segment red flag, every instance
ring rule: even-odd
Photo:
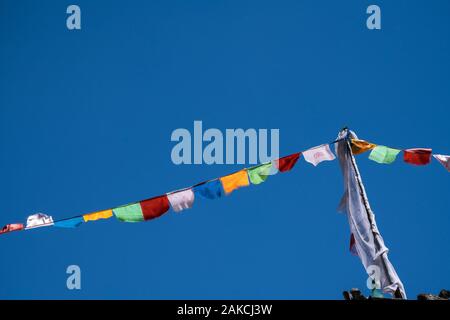
[[[416,149],[410,149],[404,150],[404,161],[411,164],[416,165],[425,165],[429,163],[430,162],[432,149],[418,148],[414,148]]]
[[[145,200],[140,202],[141,207],[144,218],[144,220],[148,220],[156,218],[168,211],[169,207],[169,202],[167,196],[168,195],[164,195]]]
[[[356,244],[356,243],[353,233],[351,233],[350,242],[350,251],[353,255],[358,256],[358,255],[355,244]]]
[[[8,233],[9,232],[23,230],[25,225],[17,223],[19,224],[10,224],[6,225],[0,230],[0,234]]]
[[[275,162],[277,169],[281,172],[285,172],[291,170],[295,165],[300,156],[301,153],[297,153],[275,160]]]

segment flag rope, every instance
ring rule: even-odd
[[[352,157],[352,164],[355,168],[356,163],[353,163],[354,159],[352,149],[352,139],[349,138],[348,133],[349,128],[343,128],[347,133],[344,138],[339,138],[327,144],[323,144],[301,151],[293,153],[290,155],[283,157],[264,163],[257,164],[251,167],[238,170],[227,175],[216,178],[209,179],[185,188],[179,189],[165,193],[165,196],[180,192],[186,191],[219,179],[233,175],[244,170],[248,172],[249,169],[253,169],[266,164],[273,163],[278,160],[292,156],[297,154],[301,155],[308,151],[314,150],[328,145],[332,145],[346,139],[347,146],[350,150]],[[74,216],[70,218],[65,218],[56,220],[52,220],[48,223],[44,223],[37,225],[28,226],[24,228],[12,230],[10,231],[15,231],[35,229],[41,227],[51,226],[58,223],[75,219],[83,218],[85,215],[97,213],[105,211],[109,211],[113,212],[113,210],[119,208],[120,206]],[[364,149],[361,153],[375,148],[379,145],[369,143],[366,140],[357,140],[374,146],[370,147],[372,148]],[[367,209],[371,211],[370,206],[368,206],[367,197],[364,196],[365,192],[360,183],[362,195],[367,206]],[[2,229],[0,230],[0,234],[10,232],[7,227],[11,225],[7,225]],[[395,149],[397,150],[406,152],[413,149]],[[131,202],[132,205],[146,200]],[[431,149],[426,149],[429,150],[430,157],[436,155],[431,153]],[[440,162],[448,169],[448,164],[443,164],[441,161],[437,159]],[[450,161],[450,156],[443,156],[448,157],[448,161]],[[354,171],[358,172],[357,167]],[[81,222],[87,222],[85,219]],[[311,161],[304,159],[307,161],[312,163]],[[296,159],[292,167],[295,165]],[[92,220],[98,220],[99,218]],[[358,181],[360,181],[359,177]]]

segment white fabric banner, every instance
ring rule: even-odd
[[[437,160],[449,171],[450,171],[450,157],[449,155],[445,155],[435,154],[432,156]]]
[[[375,216],[371,210],[363,184],[354,158],[351,152],[350,146],[348,141],[344,139],[336,143],[336,152],[338,156],[344,179],[344,194],[339,207],[340,211],[344,211],[347,215],[351,232],[354,238],[354,243],[356,251],[362,262],[368,274],[383,291],[393,294],[398,288],[402,296],[406,300],[406,294],[402,283],[388,257],[388,249],[385,245],[382,237],[376,225]],[[348,134],[351,139],[358,139],[352,131],[342,130],[337,139],[345,138]]]
[[[312,148],[303,152],[302,153],[306,161],[316,166],[321,162],[324,161],[330,161],[335,159],[335,156],[330,149],[328,144],[327,144]]]
[[[30,215],[27,219],[26,229],[36,228],[39,227],[50,226],[54,224],[53,221],[52,217],[42,213],[35,213],[37,214]]]
[[[192,207],[195,198],[194,193],[191,188],[186,190],[180,191],[178,191],[167,194],[167,196],[171,206],[175,212],[178,212]]]

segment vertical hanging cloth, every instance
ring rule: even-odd
[[[385,245],[380,233],[376,225],[375,216],[372,211],[357,167],[355,159],[352,153],[349,139],[357,139],[356,135],[351,131],[344,129],[339,134],[338,139],[343,139],[336,144],[336,152],[338,156],[344,179],[344,195],[340,204],[339,209],[347,214],[351,232],[353,236],[352,243],[357,254],[360,258],[365,269],[369,276],[376,281],[384,292],[394,294],[398,289],[402,297],[406,299],[406,294],[402,283],[388,257],[388,249]],[[374,272],[375,268],[379,270]]]

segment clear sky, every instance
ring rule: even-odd
[[[28,215],[41,211],[59,219],[144,199],[240,169],[243,165],[174,165],[171,160],[171,132],[178,128],[193,129],[193,120],[202,120],[204,128],[280,128],[280,153],[285,155],[333,140],[345,124],[364,139],[397,148],[430,147],[437,153],[449,154],[450,82],[450,1],[203,1],[26,1],[0,0],[0,200],[0,224],[25,221]],[[236,191],[231,196],[213,201],[197,199],[193,209],[178,214],[171,212],[153,221],[129,225],[113,219],[85,224],[76,229],[45,228],[0,236],[0,298],[235,298],[342,299],[341,291],[355,287],[365,290],[366,274],[358,258],[349,253],[349,228],[345,216],[336,212],[343,188],[338,161],[326,162],[315,168],[301,159],[292,172],[271,177],[263,184]],[[422,168],[403,163],[401,155],[393,165],[378,165],[362,154],[357,159],[380,230],[390,251],[389,256],[412,299],[420,292],[436,292],[450,285],[450,220],[449,173],[435,161]],[[82,30],[70,32],[66,27],[66,7],[73,2],[81,7]],[[369,31],[366,27],[366,7],[378,3],[382,12],[382,30]],[[66,267],[73,264],[81,266],[82,290],[66,289]]]

